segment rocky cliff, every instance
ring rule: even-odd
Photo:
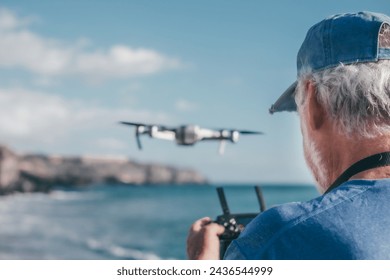
[[[156,164],[143,164],[128,160],[123,159],[90,157],[68,157],[37,155],[20,155],[3,146],[0,146],[0,194],[5,194],[17,191],[25,192],[44,191],[48,191],[55,186],[70,187],[74,187],[99,183],[140,184],[170,184],[205,183],[206,179],[195,171],[186,169],[179,169],[174,167]]]

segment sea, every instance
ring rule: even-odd
[[[205,216],[214,218],[223,213],[216,190],[217,185],[147,185],[143,186],[103,185],[68,189],[58,188],[48,193],[19,193],[0,197],[0,259],[11,260],[43,260],[66,260],[70,259],[83,260],[120,260],[124,259],[135,260],[186,259],[186,239],[189,228],[194,221]],[[288,185],[266,185],[261,185],[267,208],[284,203],[309,200],[319,195],[314,186]],[[223,185],[225,194],[231,213],[258,213],[260,209],[253,185],[227,185]]]

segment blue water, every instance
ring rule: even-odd
[[[188,229],[194,220],[206,216],[214,218],[222,212],[214,186],[140,186],[136,187],[103,185],[77,190],[56,190],[48,194],[18,194],[0,197],[0,259],[186,259],[185,246]],[[287,202],[308,200],[318,195],[314,187],[302,186],[263,186],[263,193],[268,207]],[[228,186],[225,190],[231,213],[248,212],[258,212],[259,208],[253,187],[245,186]]]

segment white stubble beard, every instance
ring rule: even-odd
[[[307,164],[316,182],[317,182],[316,187],[320,193],[324,193],[329,186],[330,182],[329,181],[329,171],[325,163],[324,158],[317,144],[314,140],[309,137],[304,119],[301,123],[303,140],[304,156]]]

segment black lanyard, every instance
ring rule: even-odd
[[[387,166],[390,165],[390,152],[382,152],[384,153],[379,153],[365,158],[355,163],[342,173],[327,190],[325,194],[329,192],[343,183],[347,181],[353,176],[363,171],[379,167]]]

